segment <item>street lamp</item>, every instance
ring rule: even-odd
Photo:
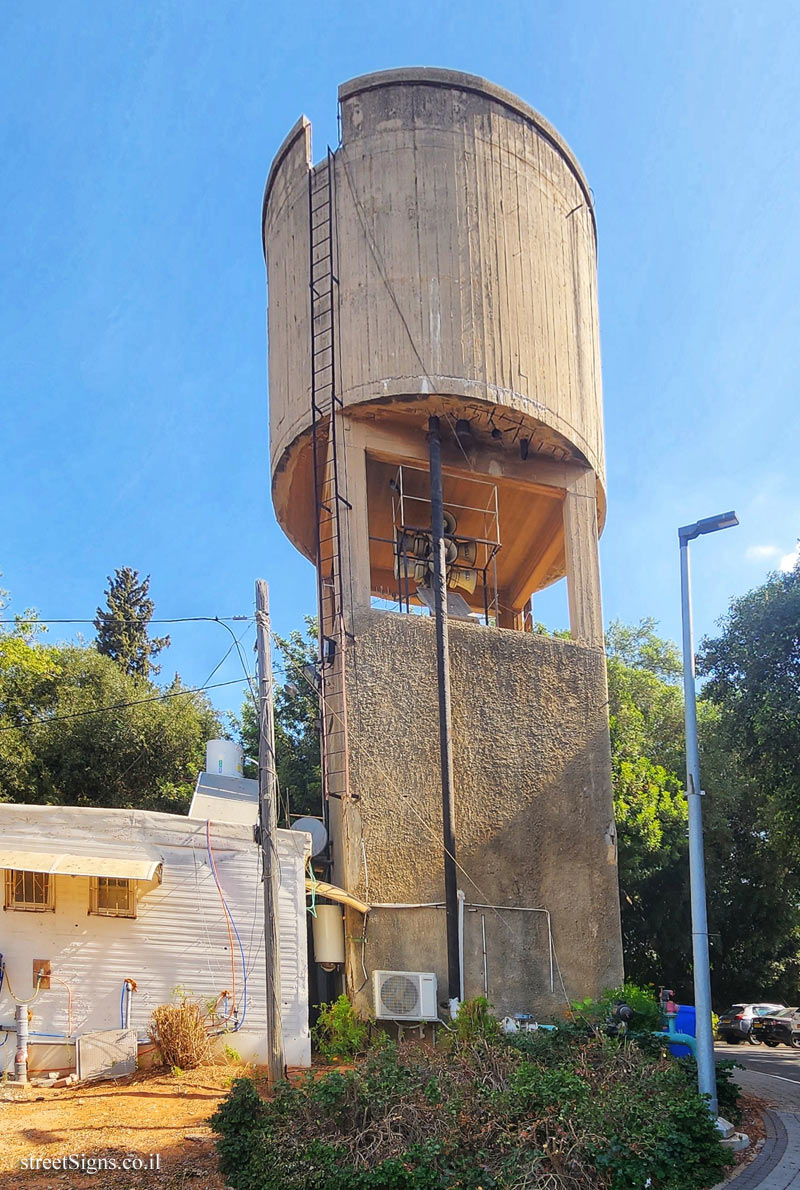
[[[681,582],[683,664],[690,875],[692,939],[695,996],[698,1084],[699,1092],[709,1097],[711,1114],[716,1118],[718,1111],[712,1029],[712,1018],[702,816],[696,704],[695,661],[692,634],[691,599],[688,543],[696,537],[740,524],[736,514],[732,511],[679,528]]]

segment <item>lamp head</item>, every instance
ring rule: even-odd
[[[725,513],[702,519],[693,524],[681,527],[678,531],[679,540],[682,545],[702,535],[738,525],[740,521],[733,510]]]

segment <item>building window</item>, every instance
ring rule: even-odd
[[[17,870],[6,870],[5,879],[5,895],[4,908],[7,909],[36,912],[54,911],[54,879],[50,874]]]
[[[90,914],[118,917],[136,917],[135,883],[129,879],[106,877],[91,877],[90,882]]]

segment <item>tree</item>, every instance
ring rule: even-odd
[[[14,617],[13,626],[0,625],[0,801],[24,801],[34,756],[31,743],[20,728],[27,720],[32,706],[50,705],[60,668],[55,651],[37,643],[37,635],[45,630],[36,623],[35,612],[28,610]],[[0,588],[0,611],[5,611],[9,602],[8,592]]]
[[[164,692],[140,678],[124,673],[115,663],[90,648],[67,646],[57,652],[61,669],[54,703],[44,725],[34,728],[36,756],[35,780],[30,800],[61,804],[124,807],[186,813],[197,775],[204,767],[204,743],[219,734],[219,719],[203,694],[184,694],[178,676]]]
[[[776,838],[781,835],[793,841],[800,838],[800,643],[800,559],[789,573],[773,573],[765,584],[732,602],[719,637],[703,641],[700,654],[700,671],[709,677],[703,693],[719,707],[733,732],[748,774],[769,788],[774,814],[772,830]]]
[[[687,823],[687,808],[682,780],[685,766],[683,703],[677,680],[681,669],[675,646],[656,637],[654,621],[646,620],[635,626],[611,625],[608,642],[609,702],[615,811],[619,836],[619,872],[625,963],[628,976],[644,983],[667,982],[690,1001],[692,996]],[[718,1008],[740,999],[796,998],[800,943],[794,870],[800,869],[800,846],[775,830],[772,789],[764,781],[756,750],[750,767],[740,750],[744,727],[709,695],[713,688],[709,682],[697,703],[704,799],[703,812],[713,995]]]
[[[274,637],[283,671],[282,680],[276,682],[274,690],[276,762],[280,800],[287,826],[289,813],[319,815],[321,811],[321,774],[319,728],[319,704],[316,689],[309,677],[315,668],[318,649],[316,623],[312,617],[305,617],[306,633],[295,630],[286,638]],[[258,728],[257,717],[251,699],[247,699],[242,708],[241,718],[233,723],[247,756],[258,756]]]
[[[203,768],[205,741],[220,734],[220,720],[204,695],[185,693],[178,677],[163,691],[141,676],[127,673],[118,663],[91,646],[49,646],[37,639],[44,630],[37,622],[35,611],[28,610],[15,616],[13,626],[0,626],[0,801],[148,809],[186,813],[197,773]],[[0,590],[0,605],[5,608],[8,594]]]
[[[620,898],[626,977],[642,984],[669,982],[671,986],[687,986],[691,962],[688,885],[687,804],[682,783],[677,774],[683,758],[682,700],[675,681],[681,670],[674,645],[655,636],[655,621],[648,619],[633,627],[614,622],[607,633],[609,705],[614,803],[618,834]]]
[[[96,644],[97,652],[111,658],[127,675],[137,675],[146,679],[160,672],[160,667],[154,665],[152,659],[171,643],[169,636],[150,638],[148,628],[155,606],[149,595],[150,575],[140,580],[139,572],[128,567],[115,570],[115,577],[108,576],[109,588],[105,591],[107,610],[98,607],[94,625],[98,633]]]
[[[800,668],[800,562],[789,573],[771,575],[763,585],[733,601],[717,638],[704,640],[700,652],[700,671],[707,676],[703,698],[713,706],[719,724],[715,739],[734,773],[726,775],[728,814],[721,825],[716,815],[710,816],[711,867],[715,888],[714,930],[719,928],[726,970],[737,970],[741,988],[735,996],[750,994],[751,990],[797,1000],[800,973]]]
[[[676,682],[682,675],[682,658],[675,643],[656,636],[657,622],[651,617],[645,617],[636,625],[625,625],[619,620],[612,621],[606,633],[606,650],[608,657],[617,660],[630,669],[646,671],[666,682]]]

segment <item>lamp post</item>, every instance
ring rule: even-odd
[[[698,1086],[700,1093],[709,1097],[709,1108],[714,1118],[718,1115],[713,1039],[706,897],[700,773],[697,728],[695,666],[692,627],[689,558],[689,542],[702,535],[738,525],[736,514],[732,511],[679,528],[681,585],[683,664],[690,876],[692,940],[696,1019]]]

